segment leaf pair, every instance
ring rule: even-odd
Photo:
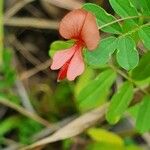
[[[139,36],[145,46],[149,51],[150,47],[150,41],[149,43],[150,35],[150,28],[148,23],[143,25],[139,24],[139,20],[138,18],[140,17],[136,7],[137,7],[133,1],[129,0],[123,1],[125,0],[109,0],[110,3],[115,12],[121,17],[124,22],[122,26],[120,24],[116,19],[116,18],[106,12],[104,9],[97,5],[89,3],[87,3],[82,7],[87,10],[91,12],[95,15],[97,19],[97,23],[100,29],[105,32],[121,35],[116,42],[115,37],[102,40],[99,45],[98,47],[93,54],[89,52],[85,54],[85,55],[87,59],[87,63],[95,67],[98,67],[107,62],[108,62],[110,56],[117,48],[117,61],[119,65],[123,68],[127,70],[131,70],[135,68],[138,64],[139,59],[138,52],[136,49],[136,45],[134,41],[139,41]],[[149,12],[150,2],[144,0],[144,2],[140,0],[140,6],[141,10],[143,13],[143,15],[149,16],[150,10]],[[123,26],[124,28],[121,27]],[[138,35],[137,33],[138,30]]]
[[[139,59],[138,52],[137,52],[135,43],[131,38],[127,36],[123,36],[119,38],[116,38],[112,36],[107,38],[106,38],[102,40],[101,41],[98,46],[95,50],[96,51],[91,52],[87,51],[85,53],[86,62],[90,65],[94,67],[98,67],[102,65],[103,64],[107,63],[109,61],[110,57],[114,52],[116,49],[117,51],[116,55],[118,64],[123,68],[127,70],[130,70],[136,67],[138,63]]]

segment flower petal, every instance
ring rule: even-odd
[[[60,23],[59,30],[60,33],[62,37],[64,37],[66,39],[79,39],[80,34],[85,20],[87,13],[85,10],[81,9],[78,9],[74,10],[70,12],[64,17]]]
[[[53,61],[51,67],[52,70],[56,70],[62,67],[73,55],[75,51],[76,47],[77,46],[74,46],[68,49],[56,52],[53,58]]]
[[[67,79],[71,81],[73,80],[78,76],[83,73],[84,69],[84,63],[81,51],[81,49],[80,49],[76,51],[72,59],[68,68],[67,75]]]
[[[61,68],[59,71],[57,79],[58,82],[61,80],[65,79],[67,74],[68,67],[70,62],[66,62]]]
[[[97,26],[95,17],[90,13],[88,11],[88,15],[87,13],[86,17],[81,33],[82,40],[84,41],[88,49],[91,50],[95,49],[98,45],[100,38],[100,36],[99,31]]]
[[[60,23],[59,30],[61,36],[67,39],[75,39],[80,40],[80,39],[84,41],[86,45],[89,50],[92,50],[96,48],[100,39],[99,31],[97,26],[95,16],[94,16],[89,12],[85,11],[87,10],[79,9],[77,9],[72,11],[65,16]]]

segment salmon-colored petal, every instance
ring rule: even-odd
[[[95,17],[90,13],[88,11],[88,15],[87,13],[86,17],[81,33],[82,40],[84,41],[86,45],[89,50],[94,50],[98,45],[100,38],[100,36],[99,31],[97,26]]]
[[[59,30],[60,33],[62,37],[64,37],[66,39],[79,39],[80,34],[85,20],[87,13],[85,10],[81,9],[78,9],[74,10],[70,12],[64,17],[60,23]]]
[[[75,51],[76,47],[77,46],[74,46],[68,49],[56,52],[53,58],[53,61],[51,67],[52,70],[56,70],[62,67],[73,55]]]
[[[74,55],[69,65],[67,73],[67,79],[71,81],[73,80],[78,76],[83,73],[84,69],[84,63],[82,55],[81,50],[77,50]]]
[[[58,74],[57,81],[59,82],[61,80],[65,79],[67,74],[68,67],[70,62],[66,62],[61,68]]]

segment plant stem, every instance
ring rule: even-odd
[[[130,82],[134,84],[141,92],[147,95],[149,95],[149,93],[143,89],[130,77],[121,70],[115,67],[114,65],[110,64],[109,65],[113,70],[126,79]]]
[[[150,23],[149,22],[147,23],[137,27],[132,30],[125,33],[120,36],[121,37],[129,35],[139,30],[144,27],[149,26],[150,26]]]
[[[51,125],[48,121],[35,114],[28,111],[22,107],[12,102],[7,99],[0,97],[0,104],[1,104],[8,107],[13,109],[20,113],[21,114],[28,117],[29,118],[30,118],[47,127],[50,127]]]
[[[131,19],[140,18],[150,18],[150,16],[129,16],[129,17],[117,19],[117,20],[110,22],[99,27],[99,29],[101,29],[105,27],[109,26],[118,22]]]
[[[2,0],[0,0],[0,67],[2,64],[3,57],[2,59],[3,55],[3,46],[4,48],[3,41],[4,34],[3,23],[3,7],[4,1]]]

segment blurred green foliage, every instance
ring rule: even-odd
[[[150,115],[150,97],[146,95],[149,91],[150,79],[150,52],[148,52],[150,49],[150,24],[149,26],[150,5],[149,0],[109,0],[111,7],[114,9],[115,15],[109,14],[101,7],[95,4],[87,3],[83,6],[83,8],[93,13],[96,17],[99,29],[106,33],[107,37],[101,40],[97,48],[94,52],[90,52],[85,48],[83,52],[86,64],[85,73],[74,82],[63,81],[59,83],[54,82],[55,74],[50,73],[51,79],[39,75],[39,79],[29,83],[27,93],[37,114],[51,123],[55,123],[70,118],[75,115],[79,115],[84,112],[94,108],[99,107],[106,102],[110,103],[105,119],[114,124],[120,123],[120,119],[126,115],[123,114],[127,113],[132,116],[136,123],[134,131],[134,135],[128,135],[125,137],[109,130],[114,126],[106,122],[102,122],[101,127],[91,128],[79,136],[79,144],[75,138],[71,138],[55,144],[65,150],[69,150],[80,145],[85,145],[83,149],[90,150],[143,150],[139,145],[143,142],[134,140],[134,136],[140,136],[141,139],[143,134],[137,135],[137,132],[143,133],[150,130],[149,113]],[[7,140],[7,138],[18,142],[19,143],[28,145],[34,142],[34,136],[42,131],[46,128],[39,123],[25,117],[13,110],[0,105],[0,110],[3,110],[0,114],[0,149],[4,147]],[[4,63],[0,68],[0,98],[5,98],[20,107],[22,103],[21,98],[16,91],[16,82],[18,79],[17,69],[16,71],[13,60],[15,58],[11,48],[4,48],[3,37],[4,36],[3,25],[1,20],[3,16],[2,5],[3,0],[0,0],[0,65],[2,61]],[[61,41],[59,40],[52,43],[49,49],[49,54],[52,58],[57,51],[69,48],[74,44],[74,41]],[[141,89],[143,97],[139,103],[129,108],[130,103],[133,99],[134,93]],[[138,43],[143,44],[143,56],[139,51]],[[49,145],[48,149],[53,149],[53,146]],[[122,20],[121,22],[116,19],[120,17]]]

